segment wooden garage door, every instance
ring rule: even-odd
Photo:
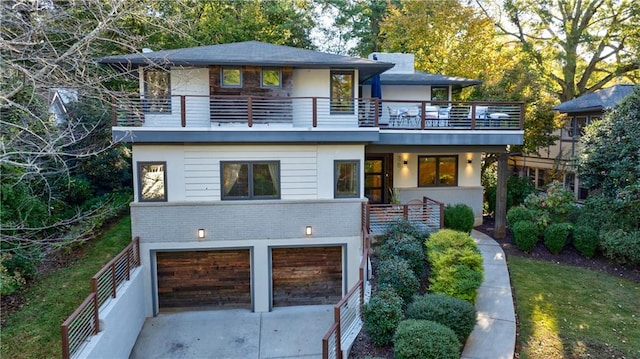
[[[342,247],[338,246],[330,247],[277,248],[272,249],[272,306],[283,306],[329,304],[336,304],[342,298]]]
[[[174,308],[214,307],[225,308],[246,308],[251,309],[251,288],[250,253],[249,249],[239,249],[235,250],[192,251],[157,253],[157,264],[158,296],[160,309]]]

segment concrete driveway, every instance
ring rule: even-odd
[[[294,358],[316,359],[322,357],[322,338],[333,322],[333,305],[323,305],[321,306],[305,306],[277,308],[267,313],[255,313],[245,310],[193,311],[163,314],[147,319],[129,358],[135,359],[168,358],[253,358],[257,359]]]

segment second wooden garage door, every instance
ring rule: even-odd
[[[273,307],[282,306],[329,304],[335,304],[342,298],[342,247],[338,246],[325,247],[279,248],[272,248],[272,303]]]
[[[160,310],[170,308],[193,308],[197,307],[214,308],[246,308],[251,309],[251,284],[250,249],[237,249],[235,250],[198,251],[167,252],[157,253],[157,263],[158,297]]]

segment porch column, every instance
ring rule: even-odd
[[[499,239],[504,239],[506,236],[506,205],[507,193],[508,157],[507,153],[500,153],[498,156],[497,183],[496,198],[495,219],[494,238]]]

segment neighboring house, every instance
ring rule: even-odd
[[[49,105],[49,112],[56,124],[59,125],[65,124],[69,117],[67,105],[73,102],[77,102],[78,100],[77,91],[69,89],[58,88],[54,88],[45,91],[44,97]]]
[[[140,93],[118,96],[114,113],[113,139],[132,144],[135,197],[131,205],[132,235],[140,238],[140,249],[148,296],[146,316],[181,307],[245,308],[261,313],[278,306],[336,303],[358,280],[358,267],[362,256],[363,206],[367,203],[389,203],[389,191],[395,187],[402,202],[428,197],[446,203],[465,203],[473,207],[477,224],[482,222],[482,189],[480,178],[482,153],[505,153],[507,145],[523,143],[523,103],[503,103],[450,101],[453,93],[477,81],[413,72],[413,57],[379,53],[376,61],[252,41],[109,57],[98,61],[124,71],[134,71],[139,82]],[[374,78],[381,73],[381,99],[369,97]]]
[[[585,200],[588,195],[588,189],[582,186],[579,178],[576,173],[576,160],[581,152],[579,141],[585,127],[593,121],[602,119],[606,111],[614,107],[633,92],[634,85],[628,84],[621,84],[595,91],[557,105],[554,110],[566,115],[565,126],[554,133],[559,139],[555,144],[541,151],[540,155],[512,156],[512,160],[525,176],[528,176],[536,187],[542,189],[555,179],[562,182],[566,188],[572,190],[578,200]]]

